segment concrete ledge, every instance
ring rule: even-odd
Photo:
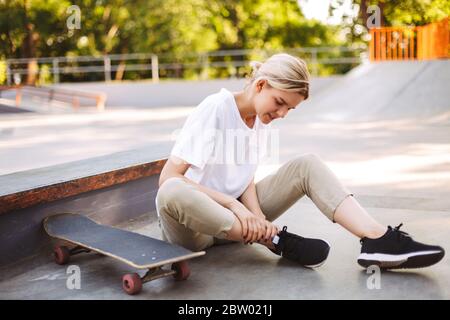
[[[0,214],[15,210],[22,209],[43,203],[57,200],[127,182],[141,178],[159,174],[165,163],[169,150],[168,145],[160,145],[117,153],[110,155],[53,166],[0,176]]]
[[[45,217],[62,212],[71,212],[86,215],[103,224],[116,225],[147,215],[149,221],[156,221],[155,206],[154,200],[158,189],[159,174],[169,153],[169,145],[164,144],[126,151],[109,155],[65,164],[0,176],[0,244],[0,267],[10,265],[22,260],[49,254],[52,247],[52,240],[43,231],[42,222]]]

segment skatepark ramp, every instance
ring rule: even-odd
[[[450,92],[447,87],[450,82],[450,60],[420,61],[390,61],[364,64],[356,68],[321,92],[318,96],[313,96],[303,106],[301,117],[307,119],[312,119],[330,121],[362,121],[425,118],[440,116],[448,116],[450,112]]]

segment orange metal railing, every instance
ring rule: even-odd
[[[74,109],[80,108],[80,100],[91,100],[95,101],[95,105],[98,110],[101,111],[105,110],[106,95],[99,93],[90,93],[73,90],[59,88],[26,86],[17,85],[19,86],[0,86],[0,98],[3,91],[8,91],[15,90],[15,103],[18,108],[21,104],[23,94],[34,98],[35,97],[43,98],[44,100],[49,102],[54,101],[62,102],[71,104]]]
[[[370,58],[371,61],[393,60],[424,60],[444,58],[450,57],[449,52],[450,46],[449,19],[447,18],[439,22],[429,24],[424,26],[414,27],[407,26],[403,27],[383,27],[370,29],[371,39],[369,48]]]

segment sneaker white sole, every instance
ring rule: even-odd
[[[358,262],[361,266],[366,267],[370,265],[377,265],[382,268],[392,268],[399,267],[406,262],[411,258],[423,256],[432,256],[438,254],[442,254],[442,251],[434,250],[429,251],[424,251],[414,252],[406,254],[395,255],[389,254],[384,254],[376,253],[372,254],[364,253],[360,254],[358,258]]]

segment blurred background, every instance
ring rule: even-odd
[[[0,84],[25,84],[42,85],[61,82],[140,80],[155,77],[162,79],[184,79],[188,80],[242,77],[249,71],[246,61],[254,59],[262,59],[277,51],[291,51],[309,62],[312,74],[322,76],[345,73],[360,63],[365,58],[370,36],[366,23],[370,14],[367,8],[376,4],[380,11],[379,23],[383,26],[423,25],[441,20],[449,15],[449,2],[445,0],[370,1],[362,0],[264,0],[252,1],[154,0],[150,1],[102,0],[87,0],[72,2],[65,0],[0,0]],[[152,73],[152,64],[158,64],[158,71]]]

